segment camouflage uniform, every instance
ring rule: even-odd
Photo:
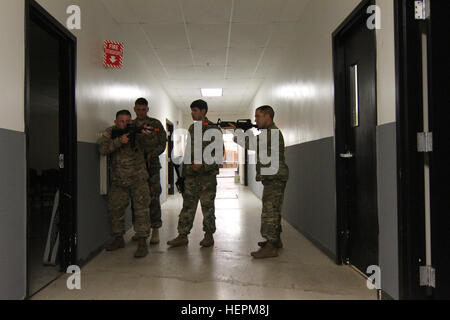
[[[257,138],[257,147],[256,152],[257,156],[256,173],[256,181],[261,181],[264,187],[262,200],[263,204],[261,220],[261,234],[263,238],[274,242],[278,240],[282,231],[281,222],[281,213],[284,197],[284,193],[289,176],[289,169],[285,161],[285,149],[284,138],[280,129],[279,134],[279,169],[277,173],[273,175],[261,175],[261,168],[270,167],[271,163],[263,165],[260,160],[259,149],[261,148],[259,135]],[[271,135],[271,130],[279,130],[274,122],[267,130],[267,152],[270,157]],[[249,144],[246,140],[246,148],[249,148]]]
[[[154,146],[150,151],[151,152],[145,154],[145,160],[150,153],[151,155],[150,161],[147,164],[147,169],[149,177],[148,182],[151,200],[149,207],[151,228],[158,229],[162,227],[160,196],[162,192],[160,174],[161,165],[160,163],[159,156],[166,150],[167,138],[166,132],[160,121],[154,118],[147,117],[143,120],[135,119],[134,124],[138,126],[148,125],[155,129],[160,130],[151,134],[156,136],[156,142]],[[133,222],[135,217],[134,210],[132,210]]]
[[[188,235],[192,228],[199,200],[200,200],[203,216],[203,232],[214,234],[216,230],[215,219],[215,207],[214,203],[216,195],[217,180],[216,177],[219,173],[219,165],[215,163],[210,165],[204,164],[197,173],[192,169],[190,164],[183,164],[183,175],[185,178],[185,191],[183,194],[183,207],[179,216],[178,231],[179,235]],[[190,126],[189,131],[191,138],[191,156],[191,163],[194,164],[194,124]],[[214,129],[221,130],[207,119],[202,125],[202,133],[209,129]],[[202,153],[205,147],[211,143],[210,141],[202,141]]]
[[[148,238],[150,229],[149,218],[149,212],[150,196],[147,182],[148,178],[144,156],[144,153],[151,148],[154,141],[139,133],[136,137],[136,147],[132,149],[130,143],[123,145],[119,138],[113,139],[103,136],[98,140],[99,150],[102,155],[109,155],[111,163],[110,168],[111,187],[108,196],[108,204],[107,206],[111,221],[111,228],[114,236],[124,235],[125,231],[125,221],[124,223],[125,210],[128,206],[131,198],[133,201],[136,218],[134,222],[134,228],[138,237],[143,238]],[[105,130],[111,135],[114,126]]]

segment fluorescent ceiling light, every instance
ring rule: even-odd
[[[205,97],[219,97],[223,96],[223,89],[221,88],[210,88],[206,89],[201,89],[202,96]]]

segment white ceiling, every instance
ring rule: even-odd
[[[136,46],[176,105],[186,111],[192,101],[201,97],[200,88],[224,88],[224,97],[207,99],[212,113],[240,113],[248,108],[251,101],[264,80],[280,62],[291,41],[295,36],[295,23],[299,20],[306,5],[311,0],[103,0],[104,5],[113,17],[126,31],[128,42]]]

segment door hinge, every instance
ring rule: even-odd
[[[418,0],[416,1],[415,2],[415,19],[418,20],[427,20],[430,16],[430,12],[429,7],[430,9],[430,4],[429,0]]]
[[[436,288],[435,275],[435,269],[431,266],[421,266],[420,269],[420,286]]]
[[[64,154],[59,154],[59,167],[60,169],[64,169]]]
[[[417,148],[418,152],[427,153],[432,152],[433,150],[433,136],[432,132],[421,132],[417,134]]]

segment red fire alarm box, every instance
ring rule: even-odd
[[[104,66],[107,67],[118,68],[122,68],[123,62],[123,57],[124,47],[123,43],[115,42],[113,41],[105,40],[104,49]]]

